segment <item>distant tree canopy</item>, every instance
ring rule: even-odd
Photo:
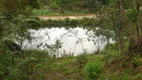
[[[106,2],[106,0],[46,0],[48,1],[43,0],[41,1],[47,2],[46,5],[47,6],[51,7],[52,8],[53,6],[53,9],[56,5],[57,7],[57,9],[61,11],[63,14],[64,10],[78,11],[85,10],[87,10],[88,12],[92,12],[90,13],[97,11],[95,9],[99,7],[100,7],[101,4],[105,4]],[[45,3],[44,4],[45,6]]]
[[[29,8],[40,8],[39,1],[37,0],[0,0],[0,9],[2,13],[11,13],[20,12],[24,12],[25,11]],[[24,10],[24,11],[23,11],[23,10]]]

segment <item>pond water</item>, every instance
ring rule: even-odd
[[[56,50],[56,54],[59,53],[59,55],[70,54],[77,55],[81,54],[85,52],[90,53],[94,53],[98,50],[100,51],[104,49],[107,43],[107,40],[105,36],[99,35],[101,36],[97,36],[96,37],[95,32],[91,31],[89,31],[86,29],[81,28],[77,27],[78,28],[72,28],[68,29],[62,28],[50,28],[52,29],[44,28],[38,30],[30,29],[29,30],[29,31],[31,34],[32,39],[29,41],[30,40],[26,40],[25,39],[23,48],[26,49],[32,49],[45,50],[49,50],[49,45],[51,52],[53,49],[55,53]],[[55,49],[54,50],[55,46],[55,43],[58,41],[62,45],[61,48]],[[112,39],[111,42],[113,42]],[[54,44],[54,48],[53,46]],[[52,45],[52,49],[51,47]]]

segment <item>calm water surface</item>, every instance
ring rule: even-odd
[[[89,53],[93,53],[99,49],[99,50],[103,50],[105,48],[106,44],[107,44],[106,39],[105,37],[101,35],[99,36],[95,36],[95,33],[91,31],[86,30],[88,29],[78,28],[72,28],[68,29],[62,28],[52,28],[50,29],[46,28],[42,29],[44,28],[37,30],[30,29],[29,32],[31,33],[32,39],[31,41],[26,40],[25,39],[23,48],[26,49],[33,49],[46,50],[50,49],[46,46],[49,45],[54,45],[57,40],[59,40],[62,46],[59,50],[58,48],[58,52],[60,52],[60,56],[62,54],[69,54],[74,53],[72,54],[77,55],[85,52]],[[113,42],[112,40],[111,42]]]

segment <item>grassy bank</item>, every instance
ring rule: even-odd
[[[8,55],[8,59],[2,56],[7,55],[5,54],[1,54],[1,60],[5,60],[9,62],[8,63],[4,65],[0,65],[1,66],[5,66],[10,65],[12,66],[8,67],[5,69],[5,67],[1,68],[1,71],[0,76],[2,80],[107,80],[105,79],[114,80],[141,80],[142,78],[142,56],[140,55],[129,56],[127,52],[124,54],[119,54],[119,51],[114,48],[112,48],[113,46],[114,45],[110,46],[109,47],[109,48],[102,51],[97,54],[83,54],[76,56],[65,55],[59,58],[53,57],[49,55],[52,54],[51,51],[33,50],[25,51],[23,52],[24,56],[25,57],[20,57],[20,54],[13,53]],[[2,73],[2,71],[7,70],[6,72],[7,73]],[[11,61],[10,63],[11,59],[13,59],[12,62]],[[10,74],[11,75],[6,75],[6,74]],[[14,60],[13,58],[14,56]]]
[[[33,74],[34,78],[32,79],[37,80],[43,80],[41,79],[48,80],[107,80],[105,79],[114,80],[141,80],[142,78],[142,57],[139,55],[137,55],[133,57],[127,56],[129,55],[124,55],[116,54],[116,51],[114,50],[109,50],[101,52],[98,54],[83,54],[78,56],[72,57],[74,56],[66,56],[59,58],[54,59],[45,57],[45,55],[41,57],[40,56],[39,62],[33,69],[33,72],[36,74]],[[37,51],[34,52],[34,56],[36,52],[38,55]],[[39,57],[39,56],[37,57],[38,59]],[[46,54],[48,53],[43,53]],[[40,51],[39,53],[41,53]],[[28,56],[30,56],[29,54]]]
[[[114,56],[113,54],[108,56],[108,61],[107,65],[105,62],[105,58],[104,55],[100,53],[101,54],[95,55],[86,55],[83,57],[77,56],[79,57],[68,58],[68,57],[60,59],[55,59],[55,62],[51,63],[52,64],[47,67],[51,69],[48,69],[47,72],[46,76],[47,80],[81,80],[107,80],[105,79],[114,80],[141,80],[142,78],[142,62],[140,61],[142,58],[142,57],[137,58],[138,60],[137,65],[138,63],[137,67],[134,67],[134,60],[133,60],[127,56],[119,57]],[[82,59],[79,59],[80,58]]]

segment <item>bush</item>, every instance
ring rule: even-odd
[[[53,9],[58,9],[60,7],[54,2],[50,4],[50,8]]]
[[[96,57],[95,62],[91,63],[88,63],[85,68],[84,70],[85,78],[87,80],[94,80],[98,78],[99,78],[99,77],[103,70],[103,65],[98,57],[97,59]]]
[[[141,61],[140,60],[140,55],[139,54],[135,54],[133,57],[132,62],[133,60],[133,67],[135,68],[139,66]]]
[[[81,13],[86,14],[89,12],[86,10],[82,10]]]
[[[83,66],[84,68],[84,66],[87,62],[86,53],[84,53],[78,56],[77,57],[77,62],[79,65],[80,71]]]

